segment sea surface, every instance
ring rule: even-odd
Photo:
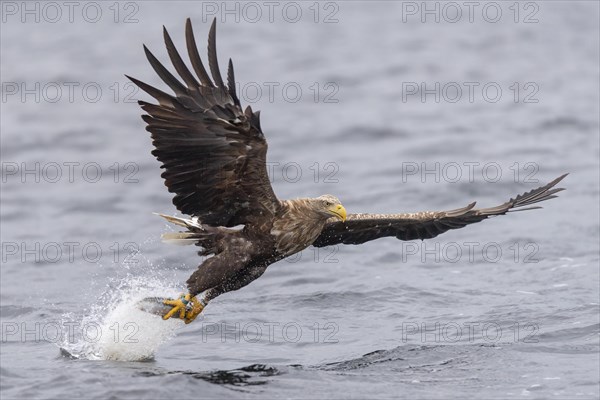
[[[7,2],[1,2],[1,190],[0,375],[2,399],[337,398],[375,398],[598,399],[599,390],[599,107],[599,3],[594,1],[475,2],[261,2],[137,1],[123,2]],[[400,212],[455,209],[474,201],[492,207],[568,172],[558,198],[543,204],[544,209],[509,214],[423,241],[403,242],[388,237],[362,245],[311,249],[271,266],[264,276],[243,289],[223,295],[208,305],[202,318],[187,326],[137,310],[136,301],[147,296],[170,296],[185,290],[184,282],[202,260],[194,248],[162,244],[160,234],[177,229],[152,213],[176,214],[135,100],[151,98],[128,83],[124,73],[168,90],[145,61],[143,42],[170,68],[162,36],[163,24],[183,53],[185,18],[191,17],[202,57],[210,24],[216,15],[220,69],[232,57],[242,102],[262,111],[261,123],[269,144],[269,172],[277,196],[287,198],[335,194],[350,212]]]

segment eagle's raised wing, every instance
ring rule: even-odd
[[[518,196],[501,205],[489,208],[475,209],[475,202],[457,210],[394,214],[350,214],[345,222],[337,221],[327,223],[322,232],[312,246],[320,247],[337,244],[360,244],[383,237],[395,237],[402,240],[428,239],[452,229],[458,229],[470,224],[479,222],[492,216],[503,215],[510,211],[518,211],[539,208],[534,206],[515,210],[513,209],[526,206],[557,197],[555,194],[565,189],[553,187],[568,174],[564,174],[546,185]]]
[[[251,223],[254,217],[275,213],[279,205],[268,178],[266,167],[267,144],[260,127],[259,114],[248,107],[243,112],[236,92],[233,66],[230,58],[226,86],[220,74],[215,47],[216,18],[209,31],[208,59],[212,80],[205,69],[198,53],[190,19],[186,20],[186,42],[191,64],[200,82],[192,74],[177,51],[166,29],[164,29],[164,40],[172,63],[185,85],[169,72],[144,45],[144,49],[148,60],[157,74],[174,91],[175,97],[134,78],[128,77],[133,82],[158,101],[158,106],[139,100],[141,106],[148,114],[141,117],[148,123],[146,129],[152,133],[153,143],[156,149],[152,152],[162,164],[165,171],[161,174],[169,191],[175,193],[173,203],[182,213],[198,217],[203,224],[229,226]]]

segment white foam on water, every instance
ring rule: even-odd
[[[107,299],[91,307],[90,312],[82,317],[77,318],[72,315],[65,315],[64,318],[77,327],[74,334],[64,335],[65,339],[61,346],[62,351],[67,353],[73,357],[92,360],[136,361],[142,361],[152,359],[159,346],[175,336],[177,330],[185,325],[181,320],[173,319],[165,321],[159,316],[142,311],[137,307],[137,303],[145,297],[172,297],[183,291],[179,288],[165,287],[165,283],[155,278],[128,277],[121,281],[116,288],[112,288],[103,296]]]

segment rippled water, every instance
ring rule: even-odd
[[[474,396],[482,398],[599,398],[599,43],[598,3],[592,2],[530,2],[515,9],[512,2],[500,2],[499,22],[487,2],[474,9],[472,23],[464,5],[461,18],[442,3],[427,3],[440,12],[439,24],[415,2],[276,3],[271,23],[267,6],[255,2],[262,14],[257,23],[255,11],[238,3],[239,23],[216,2],[154,2],[100,3],[100,15],[91,3],[78,3],[70,22],[68,9],[51,9],[41,3],[3,2],[1,37],[2,96],[1,143],[2,170],[1,365],[2,398],[158,398],[187,397],[304,398],[444,398]],[[127,85],[123,73],[160,85],[144,58],[141,42],[166,61],[160,30],[163,23],[183,50],[183,22],[190,15],[201,50],[214,12],[221,18],[217,37],[222,67],[229,56],[233,57],[243,102],[262,110],[262,125],[270,144],[269,159],[274,188],[281,198],[336,193],[350,212],[385,212],[456,208],[476,199],[483,206],[495,204],[570,171],[563,185],[568,190],[539,210],[494,219],[420,243],[385,239],[359,246],[306,250],[299,257],[273,265],[263,277],[242,290],[224,295],[210,304],[203,319],[187,326],[140,312],[132,305],[142,296],[175,294],[200,261],[193,248],[171,247],[160,242],[160,234],[172,229],[151,212],[175,213],[133,98],[147,98]]]

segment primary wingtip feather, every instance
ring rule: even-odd
[[[238,97],[237,96],[235,82],[235,77],[232,59],[230,57],[228,64],[228,71],[227,75],[228,85],[228,91],[230,96],[238,107],[241,107],[241,105]]]
[[[154,70],[161,79],[177,94],[186,94],[186,89],[184,85],[170,72],[166,69],[163,65],[153,54],[147,47],[146,45],[143,45],[144,51],[149,62]]]
[[[216,86],[220,88],[224,88],[225,86],[221,76],[219,68],[217,55],[216,50],[216,17],[212,23],[209,31],[208,42],[208,51],[209,67],[211,71],[212,76]]]
[[[167,50],[172,63],[176,70],[190,88],[196,88],[200,85],[183,61],[172,40],[166,28],[163,25],[163,34],[164,40]]]
[[[510,200],[511,204],[511,208],[521,207],[526,206],[557,197],[555,194],[565,190],[564,188],[554,188],[554,186],[564,179],[569,173],[562,175],[545,185],[538,188],[522,194],[513,199]]]
[[[209,76],[201,60],[196,43],[192,25],[190,18],[187,18],[186,23],[185,31],[186,41],[186,45],[188,53],[189,58],[193,68],[203,85],[211,87],[215,87]]]
[[[128,75],[124,75],[140,88],[151,96],[158,100],[161,105],[169,107],[174,107],[174,100],[172,96],[158,89],[154,88],[154,87]]]

